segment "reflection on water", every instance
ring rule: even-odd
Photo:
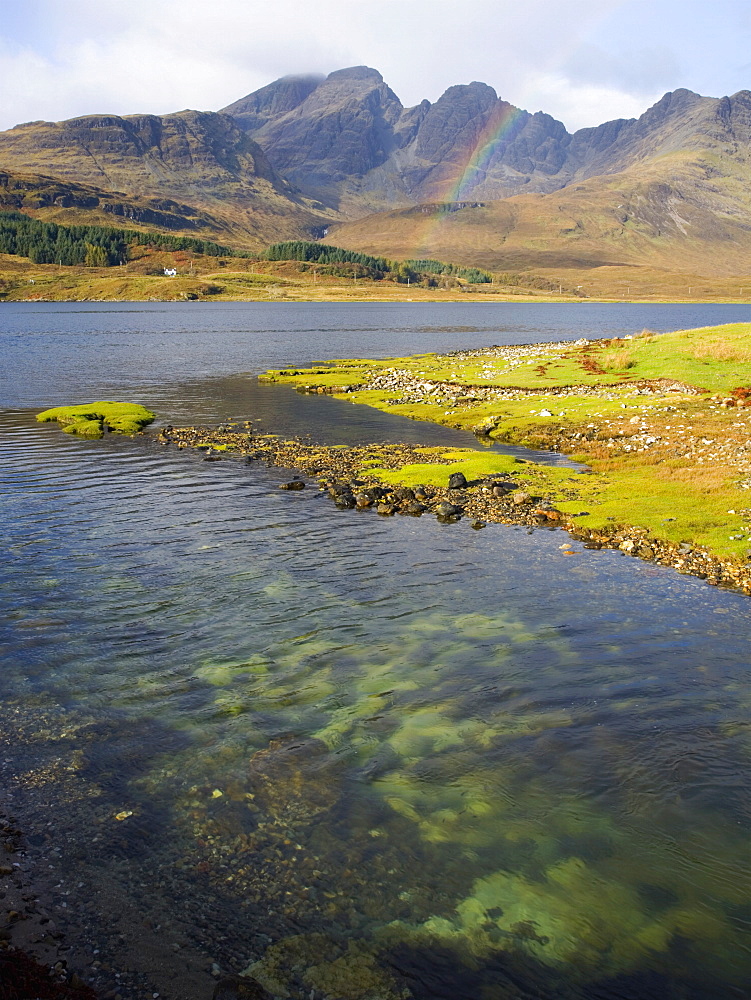
[[[0,583],[3,605],[3,774],[27,827],[45,831],[41,851],[64,885],[110,883],[115,894],[88,900],[108,959],[116,964],[124,944],[106,930],[126,900],[166,936],[184,934],[225,968],[249,968],[277,996],[332,998],[745,997],[750,969],[751,882],[747,599],[608,551],[562,556],[560,533],[495,526],[473,533],[465,525],[337,510],[313,491],[279,492],[282,471],[230,462],[210,463],[145,442],[74,440],[22,412],[4,416],[2,431],[3,521],[8,527]]]

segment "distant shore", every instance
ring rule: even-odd
[[[256,261],[239,258],[199,258],[171,253],[145,252],[142,258],[114,267],[59,266],[55,264],[34,264],[23,258],[0,254],[0,302],[243,302],[439,302],[488,303],[506,302],[701,303],[751,303],[751,277],[717,278],[667,273],[646,268],[605,267],[561,273],[551,268],[503,276],[503,283],[472,284],[455,282],[452,287],[437,288],[368,278],[344,278],[300,261]],[[166,275],[164,269],[178,273]]]

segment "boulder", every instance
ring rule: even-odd
[[[435,508],[436,514],[442,517],[451,517],[461,515],[463,511],[462,507],[446,502],[442,502]]]

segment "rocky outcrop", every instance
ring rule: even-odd
[[[183,195],[197,185],[210,190],[231,183],[247,183],[259,177],[281,188],[284,183],[274,172],[262,150],[229,116],[191,111],[167,116],[141,115],[125,117],[110,115],[91,115],[57,123],[39,122],[20,126],[0,134],[0,165],[19,171],[35,171],[43,162],[46,173],[80,183],[97,185],[111,191],[135,191],[154,193],[158,196]]]
[[[355,182],[385,162],[398,145],[411,135],[410,129],[400,130],[398,126],[404,108],[377,71],[363,66],[334,72],[322,81],[312,77],[285,78],[225,109],[265,149],[275,169],[309,194],[333,204],[338,201],[342,181]]]

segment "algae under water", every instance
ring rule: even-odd
[[[748,599],[610,551],[563,554],[561,533],[494,526],[485,529],[336,509],[314,491],[279,492],[285,471],[199,457],[113,436],[93,442],[62,435],[24,410],[2,414],[3,478],[6,546],[0,581],[3,650],[0,773],[39,866],[50,872],[59,921],[77,941],[95,941],[104,962],[126,972],[140,967],[131,945],[140,933],[164,940],[160,962],[148,970],[149,984],[167,998],[193,995],[177,977],[178,954],[192,948],[225,969],[249,969],[276,996],[331,998],[701,998],[748,995],[751,966],[751,780],[751,689],[748,683]],[[136,924],[122,925],[121,912],[137,912]]]

